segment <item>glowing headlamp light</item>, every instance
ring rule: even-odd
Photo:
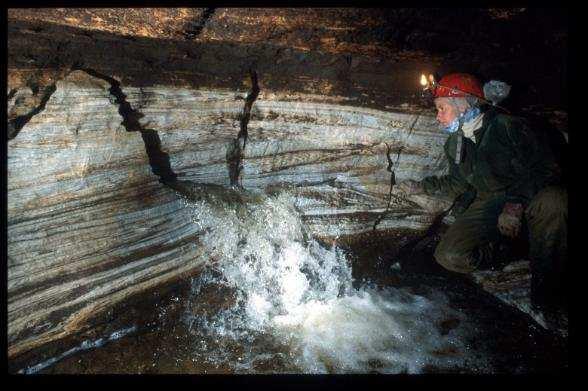
[[[423,89],[421,95],[422,98],[426,99],[430,99],[433,95],[434,91],[436,87],[436,82],[434,76],[430,73],[428,77],[424,74],[421,74],[420,81],[420,85],[421,85]]]
[[[421,74],[420,83],[424,90],[430,90],[434,88],[436,84],[436,83],[435,79],[433,74],[429,74],[428,78],[424,75],[426,74]]]

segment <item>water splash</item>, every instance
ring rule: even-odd
[[[207,359],[230,365],[238,372],[366,373],[374,371],[384,373],[420,373],[431,367],[444,369],[467,368],[471,372],[487,365],[484,360],[469,355],[467,320],[464,315],[450,308],[442,294],[427,298],[394,288],[379,289],[373,286],[354,288],[350,264],[341,250],[335,246],[329,248],[320,244],[307,233],[296,209],[296,198],[286,193],[270,196],[247,194],[240,198],[230,194],[216,193],[195,202],[189,201],[193,222],[205,232],[200,241],[213,260],[192,285],[191,301],[195,306],[191,306],[185,320],[194,332],[213,341],[213,348],[201,340]],[[224,302],[211,313],[209,303],[201,302],[207,291],[223,297]],[[445,333],[437,326],[447,319],[453,319],[458,325]],[[260,370],[260,363],[272,363],[268,369]]]

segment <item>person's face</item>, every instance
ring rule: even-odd
[[[437,110],[437,114],[436,118],[439,123],[444,127],[449,126],[452,122],[458,115],[457,109],[449,101],[445,96],[440,98],[436,98],[434,102]]]

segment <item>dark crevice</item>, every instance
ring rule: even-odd
[[[110,94],[115,97],[115,103],[119,105],[119,113],[123,119],[122,124],[128,132],[132,132],[136,131],[140,132],[145,145],[146,152],[148,157],[152,172],[160,178],[160,182],[166,184],[176,180],[177,175],[172,170],[168,154],[162,151],[161,146],[161,141],[157,132],[152,129],[146,129],[139,123],[139,119],[145,115],[134,109],[126,99],[126,95],[122,91],[119,81],[109,76],[100,73],[92,69],[75,67],[71,70],[81,70],[94,77],[107,81],[111,86],[109,90]]]
[[[39,85],[37,83],[33,82],[32,82],[30,83],[29,84],[29,88],[30,86],[32,93],[33,91],[33,95],[37,95],[39,91]]]
[[[251,91],[247,94],[246,99],[245,105],[243,113],[241,117],[240,126],[240,131],[237,138],[243,138],[243,149],[244,149],[248,134],[247,133],[247,128],[250,118],[251,108],[259,93],[260,92],[258,84],[257,74],[255,70],[251,70],[249,71],[251,79],[252,87]]]
[[[79,70],[83,71],[92,76],[107,81],[111,86],[109,89],[110,94],[115,97],[115,103],[119,105],[119,113],[123,118],[122,124],[127,131],[139,131],[143,130],[138,120],[143,117],[143,114],[133,109],[131,105],[126,100],[126,95],[121,91],[120,82],[113,78],[88,68],[83,68],[73,67],[71,71]]]
[[[387,150],[386,154],[388,162],[387,171],[391,173],[390,181],[390,185],[387,204],[386,209],[382,214],[380,214],[374,223],[373,230],[376,230],[378,225],[383,219],[387,212],[388,212],[391,201],[392,194],[393,188],[396,183],[395,172],[392,168],[393,168],[394,164],[390,156],[391,151],[391,147],[386,143]]]
[[[153,173],[160,177],[161,182],[166,184],[176,180],[177,176],[172,170],[169,155],[161,150],[161,141],[156,130],[149,129],[140,130],[142,138],[144,142],[150,165]]]
[[[11,89],[7,96],[7,100],[9,100],[16,94],[17,90],[18,89],[15,88]]]
[[[199,36],[205,26],[207,22],[213,15],[216,9],[214,8],[206,8],[203,12],[200,19],[187,25],[182,32],[183,36],[187,39],[191,40]]]
[[[390,184],[387,205],[385,211],[378,217],[374,223],[373,228],[374,232],[376,230],[378,225],[383,219],[388,212],[390,206],[393,193],[393,189],[396,183],[395,172],[394,167],[398,165],[401,153],[405,145],[403,145],[398,149],[396,163],[393,163],[390,154],[392,150],[391,146],[386,143],[387,151],[387,158],[388,162],[387,171],[391,173]],[[417,115],[412,123],[408,133],[408,137],[410,137],[418,120],[419,116]],[[407,200],[407,202],[412,203],[411,201]],[[416,206],[418,209],[418,205],[413,205]]]
[[[250,118],[251,110],[252,106],[260,91],[259,88],[257,74],[255,70],[250,69],[249,72],[251,79],[252,88],[248,93],[245,100],[245,105],[242,113],[240,117],[240,130],[237,136],[229,146],[226,155],[230,181],[231,186],[239,186],[239,177],[242,170],[242,160],[246,145],[248,134],[248,125]]]
[[[24,115],[18,116],[13,119],[8,121],[8,128],[7,132],[8,136],[8,140],[15,138],[22,129],[34,116],[38,114],[44,110],[49,99],[56,89],[55,83],[47,87],[46,87],[42,98],[39,106],[34,109],[28,113]]]

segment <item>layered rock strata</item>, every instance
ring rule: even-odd
[[[415,179],[444,170],[441,152],[444,136],[436,130],[431,112],[423,110],[416,85],[420,72],[472,71],[486,78],[509,76],[524,83],[513,90],[537,92],[520,105],[537,104],[537,96],[557,99],[565,65],[557,62],[565,48],[566,32],[556,17],[552,30],[530,31],[527,26],[542,26],[542,12],[517,12],[504,18],[495,12],[471,9],[459,14],[437,10],[314,9],[144,9],[11,9],[8,13],[8,338],[10,357],[82,330],[94,314],[131,295],[197,271],[208,256],[199,253],[198,232],[190,221],[183,196],[198,197],[211,193],[239,194],[228,187],[269,193],[286,190],[296,194],[297,206],[313,234],[327,238],[391,228],[425,229],[447,202],[424,197],[412,203],[389,196],[391,180]],[[535,38],[525,48],[511,38],[519,29]],[[529,70],[526,62],[533,57],[554,57]],[[464,35],[464,28],[484,27]]]
[[[140,134],[125,130],[113,98],[109,92],[110,84],[77,71],[63,81],[59,81],[44,111],[33,117],[8,146],[8,314],[9,354],[17,353],[74,331],[92,314],[131,294],[194,269],[196,230],[182,211],[185,206],[174,191],[163,186],[152,172]]]
[[[8,145],[8,274],[9,354],[15,354],[79,330],[93,314],[130,295],[196,270],[208,258],[198,250],[198,231],[191,222],[180,183],[200,186],[202,191],[231,187],[231,169],[227,154],[240,131],[248,91],[201,89],[156,86],[147,88],[113,86],[113,82],[90,71],[77,70],[57,82],[44,107],[26,123]],[[432,118],[313,101],[304,95],[290,102],[262,93],[252,105],[237,185],[248,191],[264,192],[289,191],[297,194],[297,206],[309,225],[311,232],[319,236],[333,236],[372,230],[376,219],[381,216],[377,229],[396,227],[424,228],[432,220],[432,212],[394,201],[386,212],[390,173],[386,169],[391,158],[397,179],[416,178],[442,170],[440,151],[445,137],[434,128]],[[154,160],[144,133],[153,131],[158,140],[155,146],[176,179],[173,186],[161,174],[161,162]],[[131,113],[136,123],[129,126]]]

